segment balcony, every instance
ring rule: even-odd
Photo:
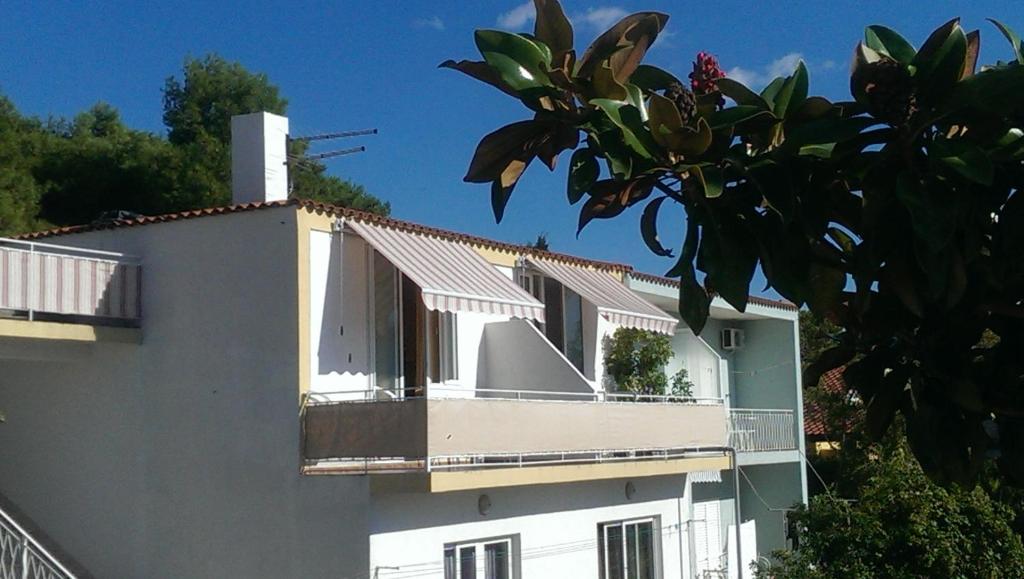
[[[42,338],[93,341],[107,337],[114,339],[128,337],[131,341],[133,332],[120,330],[138,328],[141,316],[140,292],[141,286],[141,266],[136,258],[117,253],[0,238],[0,337]]]
[[[303,412],[305,473],[312,474],[407,474],[403,477],[375,477],[376,487],[431,492],[656,475],[728,468],[730,464],[721,449],[727,438],[725,407],[719,401],[607,394],[575,394],[563,392],[492,390],[438,393],[435,388],[428,397],[380,399],[380,393],[348,394],[349,400],[329,395],[308,396]]]
[[[756,452],[789,451],[798,450],[794,412],[790,410],[734,409],[729,411],[729,444],[740,452]]]

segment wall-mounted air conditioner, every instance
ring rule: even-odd
[[[733,351],[742,349],[744,347],[745,339],[745,334],[742,329],[734,328],[725,328],[721,330],[722,349],[728,351]]]

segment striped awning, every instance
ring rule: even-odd
[[[622,326],[658,332],[673,335],[678,321],[628,289],[624,283],[608,272],[571,265],[559,262],[529,258],[526,263],[545,275],[557,280],[597,307],[599,313],[610,322]]]
[[[460,243],[427,235],[351,220],[344,222],[346,226],[373,247],[421,289],[423,301],[428,309],[446,312],[466,312],[498,314],[544,322],[544,305],[486,261],[470,247]]]

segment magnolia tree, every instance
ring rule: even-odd
[[[908,439],[926,472],[940,482],[973,483],[986,457],[997,457],[1002,470],[1010,479],[1024,483],[1024,201],[1017,192],[1024,180],[1024,46],[1014,32],[996,21],[996,27],[1010,42],[1009,61],[978,67],[980,33],[964,31],[956,19],[937,28],[918,49],[890,28],[871,25],[855,49],[850,76],[851,101],[837,102],[809,94],[808,72],[803,64],[758,92],[722,75],[713,59],[701,54],[687,82],[642,60],[669,19],[664,13],[644,12],[624,17],[577,56],[571,24],[556,0],[537,0],[533,35],[480,29],[474,38],[484,60],[441,63],[483,81],[521,102],[532,115],[483,137],[464,180],[490,184],[494,214],[499,221],[519,178],[535,158],[553,170],[559,154],[570,150],[567,190],[569,204],[581,203],[579,225],[618,216],[631,206],[645,203],[640,219],[640,235],[656,255],[676,257],[658,241],[657,216],[666,205],[678,204],[686,211],[685,240],[668,275],[680,279],[679,315],[698,333],[705,325],[712,292],[744,311],[755,269],[761,269],[771,289],[843,328],[836,344],[809,367],[804,381],[814,383],[823,370],[846,364],[845,380],[865,400],[869,432],[883,433],[898,411],[905,416]]]

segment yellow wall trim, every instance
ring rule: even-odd
[[[14,319],[0,319],[0,337],[91,342],[141,343],[142,339],[141,329],[136,328],[114,327],[44,321],[34,321]]]
[[[371,480],[371,489],[376,493],[399,492],[416,492],[435,493],[531,485],[570,483],[587,481],[671,475],[707,470],[724,470],[732,467],[728,456],[723,455],[660,460],[566,465],[537,466],[517,468],[497,468],[448,472],[373,474]]]

